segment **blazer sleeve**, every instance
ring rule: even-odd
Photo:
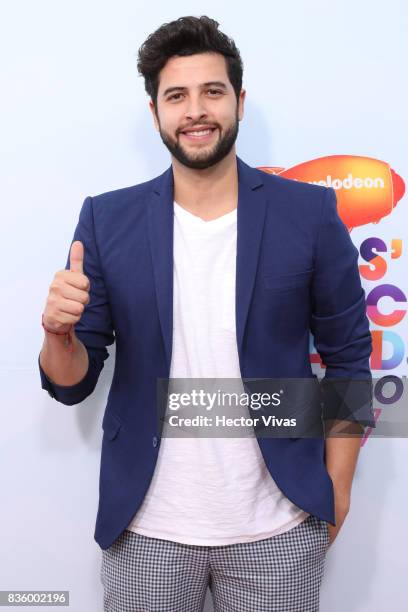
[[[346,227],[338,215],[336,195],[333,188],[326,188],[323,194],[321,221],[316,246],[312,287],[312,305],[310,326],[316,348],[326,368],[325,375],[320,384],[323,419],[339,419],[349,421],[356,421],[365,426],[375,427],[373,408],[372,378],[369,361],[372,350],[372,340],[366,313],[365,293],[361,283],[358,265],[358,250],[353,243]]]
[[[45,373],[40,364],[40,356],[37,356],[42,388],[48,391],[49,395],[59,402],[68,405],[78,404],[91,394],[94,390],[105,361],[109,355],[106,346],[113,344],[115,340],[111,312],[95,235],[93,208],[92,198],[88,196],[84,201],[79,216],[79,220],[70,247],[75,240],[80,240],[84,246],[84,273],[90,280],[90,301],[85,307],[80,319],[74,327],[76,336],[82,341],[88,353],[89,365],[87,372],[82,380],[73,386],[63,386],[55,384]],[[65,269],[69,269],[69,248]]]

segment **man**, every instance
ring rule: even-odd
[[[252,168],[235,155],[235,142],[244,112],[245,92],[242,88],[242,61],[234,42],[218,30],[218,23],[206,17],[184,17],[163,26],[150,35],[139,51],[139,71],[144,77],[154,123],[171,155],[171,166],[161,176],[136,186],[85,198],[65,269],[55,273],[43,315],[45,338],[39,361],[42,386],[58,401],[71,406],[91,395],[108,354],[106,346],[117,343],[115,370],[104,416],[99,503],[95,537],[103,552],[101,573],[105,610],[191,612],[202,610],[207,584],[211,589],[216,610],[317,611],[326,550],[336,536],[349,510],[351,488],[360,442],[358,437],[174,437],[161,436],[157,421],[157,383],[159,379],[313,378],[309,357],[309,330],[327,369],[326,378],[369,376],[371,339],[357,264],[357,251],[337,214],[334,190],[272,176]],[[372,424],[371,406],[356,420],[348,426]],[[330,419],[333,432],[344,431],[345,421]]]

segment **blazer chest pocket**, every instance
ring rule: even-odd
[[[269,273],[263,275],[263,285],[265,289],[276,291],[284,291],[304,287],[308,285],[311,279],[314,269],[312,268],[301,272],[282,274]]]
[[[114,413],[107,411],[104,416],[102,423],[102,428],[106,437],[110,440],[114,440],[122,427],[122,423],[118,417]]]

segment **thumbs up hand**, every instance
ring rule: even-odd
[[[70,327],[79,321],[86,306],[90,300],[89,289],[90,291],[90,282],[87,276],[83,273],[84,257],[84,247],[81,241],[74,241],[71,246],[69,259],[70,263],[70,270],[65,269],[57,271],[50,286],[45,308],[43,315],[43,321],[45,326],[52,331],[61,333],[69,331]]]

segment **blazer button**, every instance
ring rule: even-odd
[[[155,435],[152,440],[153,444],[153,447],[156,447],[158,444],[158,439]]]

